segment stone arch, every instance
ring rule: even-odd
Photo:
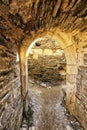
[[[67,85],[66,92],[66,103],[67,107],[72,114],[74,114],[75,110],[75,101],[76,87],[76,83],[77,67],[76,62],[77,62],[76,45],[76,44],[71,34],[70,33],[66,33],[56,30],[52,32],[46,32],[41,34],[35,37],[37,38],[33,39],[29,39],[29,38],[24,41],[20,51],[21,52],[20,54],[21,62],[22,78],[22,93],[23,97],[26,95],[28,83],[28,79],[27,62],[28,50],[30,50],[29,47],[31,48],[33,44],[34,44],[36,40],[37,41],[41,39],[46,35],[47,35],[52,38],[59,43],[61,47],[64,51],[66,59],[67,66],[66,73],[67,73],[66,76],[66,87]],[[27,43],[27,44],[24,43],[28,42]]]

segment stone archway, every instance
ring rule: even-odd
[[[76,57],[77,59],[76,48],[75,41],[73,39],[72,35],[69,33],[67,33],[61,32],[57,30],[53,32],[47,32],[37,36],[35,39],[28,39],[25,41],[23,42],[26,43],[27,41],[27,44],[24,44],[21,48],[21,54],[20,52],[21,62],[22,78],[22,83],[23,81],[22,88],[22,95],[25,96],[27,91],[28,79],[27,61],[28,52],[35,42],[36,41],[37,41],[43,38],[43,36],[47,35],[52,38],[59,43],[61,47],[64,51],[66,59],[67,67],[66,74],[67,72],[66,77],[66,87],[67,85],[66,94],[67,94],[66,97],[66,104],[69,111],[73,114],[75,113],[75,102],[76,86],[76,81],[77,71],[77,67],[76,63],[77,61]],[[30,49],[29,47],[30,45]]]

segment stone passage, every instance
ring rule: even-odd
[[[87,130],[87,0],[0,0],[0,130],[19,130],[22,118],[23,112],[28,109],[27,100],[26,96],[28,91],[28,69],[27,71],[28,66],[27,61],[28,57],[27,55],[27,51],[32,45],[34,43],[39,39],[43,38],[50,39],[55,39],[55,44],[59,43],[65,53],[67,67],[66,68],[66,81],[67,87],[66,105],[69,112],[75,116],[84,128],[86,130]],[[59,78],[63,77],[64,71],[56,70],[56,66],[50,66],[58,73]],[[48,53],[53,54],[49,46],[43,51],[45,55]],[[36,46],[39,47],[41,43],[36,43]],[[46,82],[41,85],[46,87]],[[53,49],[56,49],[55,45],[53,43]],[[41,75],[44,80],[42,73],[41,72],[39,76]],[[39,50],[39,53],[42,53],[42,50]],[[37,55],[34,55],[34,58],[37,58]],[[49,71],[46,71],[46,74],[49,74]],[[50,46],[52,44],[49,42]],[[54,72],[53,75],[54,77]],[[36,79],[36,74],[35,77]]]
[[[62,90],[64,89],[64,85],[56,86],[50,88],[48,85],[47,88],[44,87],[39,84],[36,84],[33,80],[29,80],[29,107],[30,105],[33,112],[31,121],[29,123],[32,121],[32,126],[29,126],[29,130],[83,130],[83,129],[80,125],[76,120],[75,118],[70,116],[66,109],[64,105],[63,99],[65,98],[64,94]]]

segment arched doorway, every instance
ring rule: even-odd
[[[57,113],[61,112],[60,109],[57,109],[58,107],[62,109],[61,110],[63,110],[60,104],[63,95],[62,92],[62,88],[63,90],[65,86],[66,68],[66,61],[65,57],[64,52],[61,48],[59,44],[55,40],[50,37],[45,36],[42,40],[36,42],[34,46],[32,48],[29,54],[28,59],[28,81],[29,82],[28,87],[28,95],[29,99],[28,104],[29,102],[29,110],[33,111],[33,113],[32,118],[30,114],[30,120],[31,118],[30,124],[35,126],[38,130],[41,129],[48,129],[48,128],[53,130],[57,128],[55,127],[60,127],[58,124],[57,120],[58,116]],[[53,123],[52,121],[54,117],[55,114],[55,120]],[[61,117],[65,118],[64,117],[63,114]],[[38,118],[39,117],[41,118]],[[63,123],[62,124],[63,126]],[[65,127],[65,124],[64,125]]]
[[[67,85],[66,92],[66,104],[69,111],[73,114],[74,114],[75,110],[75,101],[76,87],[76,83],[77,67],[76,63],[77,57],[76,48],[75,41],[73,39],[72,35],[68,33],[61,32],[57,30],[53,32],[47,32],[37,36],[36,39],[28,39],[23,43],[27,42],[26,47],[24,43],[24,46],[22,46],[21,51],[21,55],[19,56],[23,57],[21,59],[22,63],[21,61],[22,67],[21,67],[23,74],[22,72],[23,82],[22,87],[23,91],[22,92],[23,94],[27,92],[28,76],[27,61],[27,53],[29,49],[30,51],[29,47],[30,45],[32,46],[37,41],[41,39],[43,39],[43,37],[47,35],[48,36],[54,39],[59,43],[61,47],[64,51],[66,59],[66,87]]]

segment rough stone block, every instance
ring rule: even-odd
[[[62,50],[55,50],[57,51],[53,54],[59,56],[63,56],[64,55],[64,51]]]
[[[85,109],[84,111],[84,106],[80,100],[78,99],[76,99],[76,114],[77,112],[76,116],[79,121],[83,123],[85,121],[84,116],[85,116],[84,113]]]
[[[78,64],[79,66],[84,65],[84,56],[82,52],[79,52],[78,55]]]
[[[73,74],[77,74],[77,66],[75,65],[76,66],[72,65],[67,65],[66,68],[67,68],[66,71],[67,73],[72,75]]]
[[[52,55],[53,53],[54,52],[50,49],[44,49],[44,50],[43,54],[46,55]]]
[[[32,51],[33,54],[41,55],[43,50],[41,49],[33,49],[33,53]]]
[[[67,64],[72,65],[76,65],[77,63],[77,56],[76,49],[75,45],[72,45],[64,49],[65,56],[66,58]]]
[[[87,79],[87,67],[85,66],[80,66],[78,69],[79,76],[80,74],[82,77]]]
[[[75,74],[69,74],[67,73],[66,77],[66,81],[71,84],[72,84],[76,83],[76,79],[77,75]]]
[[[36,54],[35,54],[32,56],[34,57],[32,58],[37,60],[38,59],[38,55]]]

